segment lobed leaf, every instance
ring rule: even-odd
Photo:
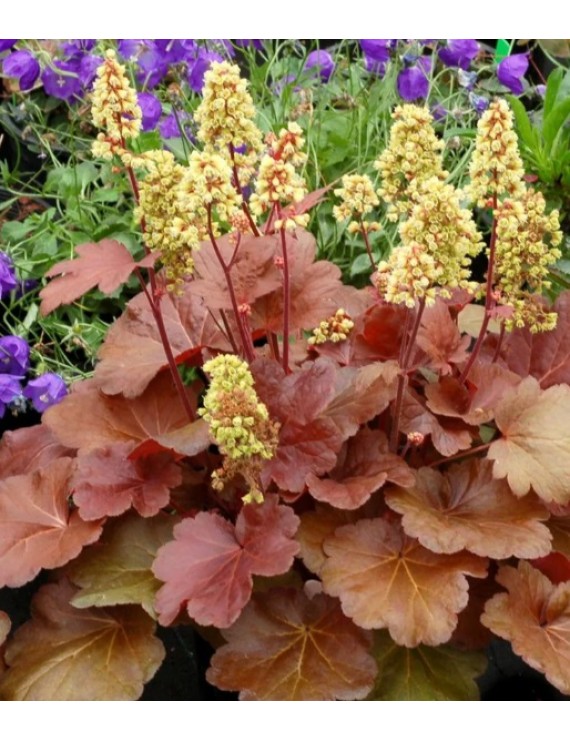
[[[42,568],[51,569],[61,566],[77,556],[84,546],[97,540],[101,532],[102,521],[85,522],[76,511],[72,511],[68,502],[71,489],[70,480],[74,462],[68,458],[61,458],[53,461],[43,469],[27,474],[10,477],[0,481],[0,585],[18,587],[33,579]]]
[[[530,376],[506,394],[496,409],[495,421],[503,437],[493,442],[487,456],[494,461],[493,475],[498,478],[506,477],[513,492],[519,497],[527,494],[531,487],[544,501],[562,504],[570,503],[570,489],[567,483],[567,473],[570,469],[570,388],[566,385],[557,385],[542,391],[537,380]]]
[[[539,521],[548,519],[549,514],[545,507],[534,497],[519,499],[512,494],[505,481],[492,478],[492,464],[482,460],[471,460],[451,467],[444,475],[432,468],[422,468],[417,473],[415,487],[390,487],[385,494],[386,504],[403,516],[402,525],[407,534],[418,539],[423,546],[437,553],[454,553],[466,549],[480,556],[501,559],[516,556],[520,558],[535,558],[551,552],[550,531]]]
[[[135,460],[129,460],[129,456],[135,447],[136,443],[119,443],[94,450],[78,458],[76,468],[72,480],[73,498],[82,518],[86,520],[94,520],[102,517],[120,515],[132,506],[143,517],[151,517],[169,504],[170,490],[181,484],[182,478],[180,469],[168,454],[160,453]]]
[[[417,541],[407,538],[398,525],[389,523],[383,519],[364,520],[336,529],[333,535],[325,540],[324,547],[327,559],[320,572],[325,592],[340,598],[344,613],[364,628],[387,628],[395,642],[410,648],[422,643],[438,645],[449,640],[457,624],[457,614],[466,606],[468,599],[468,585],[465,574],[482,578],[486,573],[486,561],[468,553],[440,555],[423,548]]]
[[[548,681],[565,694],[570,694],[570,581],[554,586],[546,576],[526,562],[520,562],[517,569],[510,566],[501,566],[496,580],[508,591],[495,595],[487,604],[482,619],[483,624],[500,637],[510,641],[514,652],[533,668],[544,673]]]
[[[47,426],[41,424],[37,426],[4,432],[0,440],[0,471],[3,478],[29,473],[44,468],[54,460],[64,457],[72,457],[74,451],[60,444],[56,437]]]
[[[153,574],[151,568],[159,548],[171,540],[173,527],[180,519],[165,514],[143,519],[133,513],[129,513],[124,517],[108,522],[98,543],[85,549],[66,569],[66,574],[79,589],[71,601],[72,606],[80,608],[113,606],[124,604],[138,604],[155,620],[154,600],[161,583]]]
[[[61,305],[71,303],[96,286],[105,294],[111,294],[123,284],[137,267],[146,267],[154,262],[155,257],[145,259],[137,263],[124,245],[116,240],[104,239],[98,243],[86,243],[76,247],[78,258],[57,263],[46,273],[46,277],[51,278],[58,276],[40,291],[41,302],[40,313],[45,316]]]
[[[251,596],[252,588],[252,575],[272,576],[287,572],[300,546],[293,540],[299,521],[291,508],[280,504],[277,495],[268,495],[262,505],[252,504],[243,507],[234,525],[217,514],[205,511],[183,521],[174,528],[174,540],[159,549],[152,571],[164,584],[157,594],[156,607],[161,625],[169,625],[177,616],[184,605],[189,615],[200,625],[212,625],[222,628],[229,627],[237,618]]]
[[[77,609],[69,604],[75,592],[70,584],[63,582],[42,586],[32,601],[32,619],[21,627],[7,646],[5,657],[9,669],[0,677],[0,700],[56,701],[137,700],[142,693],[144,683],[150,680],[164,659],[165,652],[161,642],[154,636],[155,622],[138,607],[118,607],[106,609]]]
[[[376,633],[374,641],[374,654],[378,663],[379,671],[374,688],[366,699],[380,701],[471,701],[479,699],[479,691],[475,679],[483,673],[487,663],[484,653],[461,651],[448,646],[406,648],[397,644],[391,639],[386,631]]]
[[[234,625],[222,633],[228,643],[216,651],[206,675],[208,681],[221,689],[240,692],[241,700],[348,700],[363,699],[371,689],[377,669],[369,651],[372,637],[344,616],[337,601],[319,593],[310,600],[302,591],[280,589],[255,596]]]
[[[461,335],[456,323],[452,318],[449,308],[441,301],[437,301],[434,306],[430,307],[424,312],[420,328],[417,335],[417,344],[429,357],[431,367],[446,376],[452,372],[452,364],[457,365],[467,360],[470,337]]]

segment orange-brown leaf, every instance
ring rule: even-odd
[[[14,587],[21,586],[35,577],[42,568],[52,569],[63,565],[78,555],[84,546],[97,540],[101,532],[102,521],[84,522],[78,512],[71,510],[68,501],[71,490],[70,479],[74,462],[68,458],[61,458],[54,461],[40,471],[0,480],[0,584]]]
[[[318,593],[311,600],[301,591],[279,589],[255,596],[234,626],[222,633],[228,643],[216,652],[206,676],[208,681],[221,689],[239,691],[241,700],[352,700],[364,698],[372,688],[377,671],[376,663],[370,654],[371,638],[369,633],[359,628],[343,615],[337,601]]]
[[[431,435],[432,442],[437,451],[446,457],[453,455],[459,451],[470,447],[472,442],[472,434],[464,424],[462,420],[449,419],[444,421],[439,419],[427,409],[423,405],[418,395],[409,388],[404,395],[400,425],[400,430],[406,434],[418,432],[424,435]]]
[[[466,549],[478,555],[499,559],[515,556],[522,558],[534,558],[545,555],[551,550],[549,529],[539,521],[548,519],[549,513],[535,497],[515,498],[505,481],[492,478],[492,465],[486,461],[472,460],[453,466],[444,475],[430,468],[423,468],[417,471],[416,485],[408,488],[392,487],[385,493],[386,504],[403,516],[402,525],[407,534],[418,539],[427,548],[438,553],[453,553]]]
[[[46,273],[46,277],[61,276],[51,281],[40,293],[42,300],[40,311],[45,316],[62,304],[72,303],[96,286],[105,294],[112,293],[123,284],[140,263],[136,262],[123,244],[115,240],[104,239],[98,243],[86,243],[76,247],[78,258],[57,263]]]
[[[532,488],[544,501],[562,504],[570,503],[570,488],[567,483],[570,470],[570,387],[564,384],[542,390],[537,380],[529,376],[517,387],[506,394],[497,408],[495,417],[496,423],[502,434],[502,438],[492,443],[488,456],[494,463],[494,476],[498,478],[507,477],[509,485],[517,496],[523,496]]]
[[[326,560],[326,556],[323,549],[324,542],[338,527],[355,522],[359,514],[353,511],[341,510],[318,504],[316,510],[303,513],[300,518],[301,522],[296,538],[300,545],[300,556],[307,568],[314,573],[318,575]]]
[[[0,442],[0,473],[3,478],[32,472],[45,467],[52,461],[58,458],[73,456],[73,451],[60,444],[56,437],[47,426],[42,424],[32,427],[19,429],[12,432],[5,432],[2,436]]]
[[[200,624],[226,628],[235,621],[250,597],[252,590],[252,575],[273,576],[286,572],[290,567],[299,548],[293,538],[300,522],[289,506],[280,505],[277,495],[269,495],[261,505],[254,504],[243,506],[235,525],[213,512],[203,512],[178,524],[174,529],[175,540],[165,545],[159,550],[152,571],[164,584],[157,594],[156,607],[162,625],[169,625],[176,617],[184,604],[189,615]]]
[[[468,356],[467,350],[470,343],[470,337],[461,335],[456,323],[451,317],[450,311],[443,301],[437,301],[435,305],[429,308],[424,312],[421,325],[417,337],[417,344],[429,357],[433,368],[444,375],[451,374],[452,366],[464,362]]]
[[[487,602],[482,619],[483,624],[500,637],[510,641],[514,652],[533,668],[544,673],[549,682],[566,694],[570,694],[570,581],[554,586],[546,576],[526,562],[520,562],[517,569],[506,565],[500,568],[497,580],[507,591],[494,596]]]
[[[457,624],[457,614],[466,606],[468,599],[468,584],[465,574],[482,577],[486,575],[486,561],[468,553],[440,555],[427,550],[416,541],[406,537],[397,524],[392,525],[382,519],[364,520],[340,528],[323,544],[327,559],[320,573],[325,592],[340,598],[344,612],[363,628],[387,628],[395,642],[411,648],[421,643],[438,645],[449,640]]]
[[[356,509],[366,502],[374,491],[378,490],[388,480],[404,486],[412,486],[414,482],[414,475],[402,458],[389,452],[387,439],[384,433],[378,430],[371,430],[365,427],[345,444],[339,454],[336,466],[330,473],[328,478],[321,479],[310,473],[306,481],[309,491],[315,499],[342,509]]]
[[[0,699],[6,700],[53,701],[136,700],[142,693],[144,683],[150,680],[164,659],[165,652],[161,642],[154,635],[155,623],[141,608],[132,606],[103,609],[76,609],[69,604],[75,591],[67,582],[45,585],[37,593],[32,604],[32,618],[19,629],[7,647],[5,658],[9,668],[0,680]]]

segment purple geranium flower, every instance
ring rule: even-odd
[[[185,110],[178,110],[176,115],[171,113],[163,119],[159,126],[159,131],[163,139],[180,138],[181,136],[179,123],[182,125],[190,120],[190,116]],[[193,141],[194,139],[192,132],[189,126],[184,126],[184,130],[190,140]]]
[[[360,46],[366,58],[380,62],[387,62],[390,58],[390,52],[389,47],[391,39],[359,39]]]
[[[426,98],[429,90],[429,83],[424,70],[424,64],[418,64],[417,66],[413,66],[403,70],[399,74],[397,80],[397,86],[399,95],[406,101],[412,101]]]
[[[11,49],[18,40],[6,39],[0,39],[0,53],[1,53],[10,49]]]
[[[40,73],[40,66],[37,60],[32,53],[26,50],[20,50],[12,53],[3,60],[3,73],[9,77],[18,79],[20,91],[25,91],[32,88]]]
[[[96,39],[79,39],[75,40],[67,40],[61,44],[61,48],[66,57],[80,56],[84,53],[92,50],[96,43]]]
[[[497,76],[502,85],[508,88],[513,94],[520,95],[523,91],[523,86],[522,79],[528,70],[529,64],[528,54],[516,54],[508,56],[500,62],[497,68]]]
[[[438,103],[431,107],[431,112],[433,117],[435,121],[439,121],[444,119],[449,114],[445,107],[442,104]]]
[[[489,105],[489,99],[485,97],[477,95],[471,91],[469,94],[469,100],[475,111],[480,115],[486,111]]]
[[[0,300],[17,286],[17,281],[12,260],[6,253],[0,251]]]
[[[11,335],[0,338],[0,374],[8,374],[14,376],[23,377],[29,368],[29,358],[30,350],[28,344],[23,338],[14,335]]]
[[[197,93],[201,93],[204,85],[204,78],[205,74],[209,69],[212,62],[223,62],[223,57],[216,52],[203,49],[198,49],[194,60],[189,63],[188,80],[190,86],[193,91]]]
[[[7,405],[11,403],[21,395],[22,391],[19,378],[6,374],[0,374],[0,418],[3,416]]]
[[[43,374],[35,379],[29,381],[23,392],[25,397],[29,399],[36,410],[41,413],[58,402],[67,395],[67,388],[63,379],[59,375],[49,372]]]
[[[320,76],[323,81],[328,81],[333,73],[335,68],[335,63],[330,53],[325,50],[315,50],[309,54],[306,60],[304,68],[307,70],[312,69],[318,70]]]
[[[234,39],[233,41],[236,46],[244,48],[248,47],[252,47],[258,51],[262,51],[264,47],[262,39]]]
[[[139,93],[137,97],[138,104],[142,112],[142,131],[154,130],[162,114],[162,105],[156,96],[151,93],[143,92],[145,93]]]
[[[56,98],[68,101],[81,95],[82,84],[79,75],[79,63],[76,59],[75,61],[53,61],[53,67],[46,67],[43,72],[41,77],[46,93]]]
[[[79,66],[79,77],[84,88],[89,90],[97,74],[97,70],[103,63],[103,58],[97,55],[85,54],[81,59]]]
[[[453,67],[460,67],[466,71],[479,52],[480,47],[477,41],[473,39],[448,39],[446,48],[441,49],[438,53],[441,60],[446,66]]]

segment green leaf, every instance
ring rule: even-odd
[[[562,68],[558,68],[551,73],[548,78],[544,106],[544,117],[547,117],[550,112],[554,107],[560,86],[564,77],[564,71]]]
[[[7,242],[14,244],[20,242],[26,238],[32,228],[30,225],[20,222],[7,222],[2,225],[0,232],[1,238]]]
[[[351,277],[368,272],[368,273],[372,272],[371,264],[369,259],[368,254],[364,253],[357,256],[353,261],[350,268],[350,273]],[[378,259],[377,254],[374,258]]]
[[[479,699],[479,692],[475,679],[482,674],[486,666],[486,658],[482,652],[464,652],[445,645],[434,647],[421,645],[413,649],[397,645],[390,637],[387,631],[376,632],[373,653],[378,663],[379,671],[374,687],[367,699],[379,701],[463,701]]]
[[[548,116],[544,118],[543,131],[544,138],[548,149],[550,149],[556,137],[570,114],[570,98],[555,106]]]
[[[537,145],[537,132],[533,127],[523,104],[516,97],[508,95],[507,99],[514,113],[517,131],[521,139],[529,149],[534,150]]]

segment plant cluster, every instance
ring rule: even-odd
[[[97,288],[107,296],[132,279],[141,287],[103,339],[94,374],[45,412],[39,426],[6,434],[0,443],[0,585],[19,588],[47,569],[50,577],[35,595],[31,619],[9,635],[10,617],[0,613],[0,699],[136,699],[165,657],[155,627],[188,622],[216,645],[207,681],[250,700],[474,699],[492,635],[510,640],[513,650],[561,691],[570,695],[570,659],[566,637],[570,624],[570,492],[563,473],[570,468],[570,296],[563,292],[552,306],[542,294],[549,286],[549,268],[560,256],[559,216],[526,179],[508,103],[495,98],[480,118],[467,177],[460,190],[450,181],[429,109],[408,104],[396,107],[387,146],[375,153],[379,180],[348,172],[335,192],[334,217],[363,243],[372,279],[363,289],[344,284],[338,266],[317,256],[315,236],[307,229],[311,208],[332,195],[327,187],[311,193],[304,174],[305,138],[299,123],[285,120],[263,136],[247,84],[228,60],[212,63],[195,116],[197,145],[184,165],[170,151],[139,146],[143,113],[117,55],[110,50],[98,68],[93,99],[94,156],[104,158],[130,183],[144,255],[109,237],[77,247],[77,257],[53,265],[41,294],[43,316]],[[382,221],[394,229],[394,250],[380,261],[369,242]],[[487,254],[486,282],[472,278],[472,259]],[[468,50],[448,47],[461,67]]]

